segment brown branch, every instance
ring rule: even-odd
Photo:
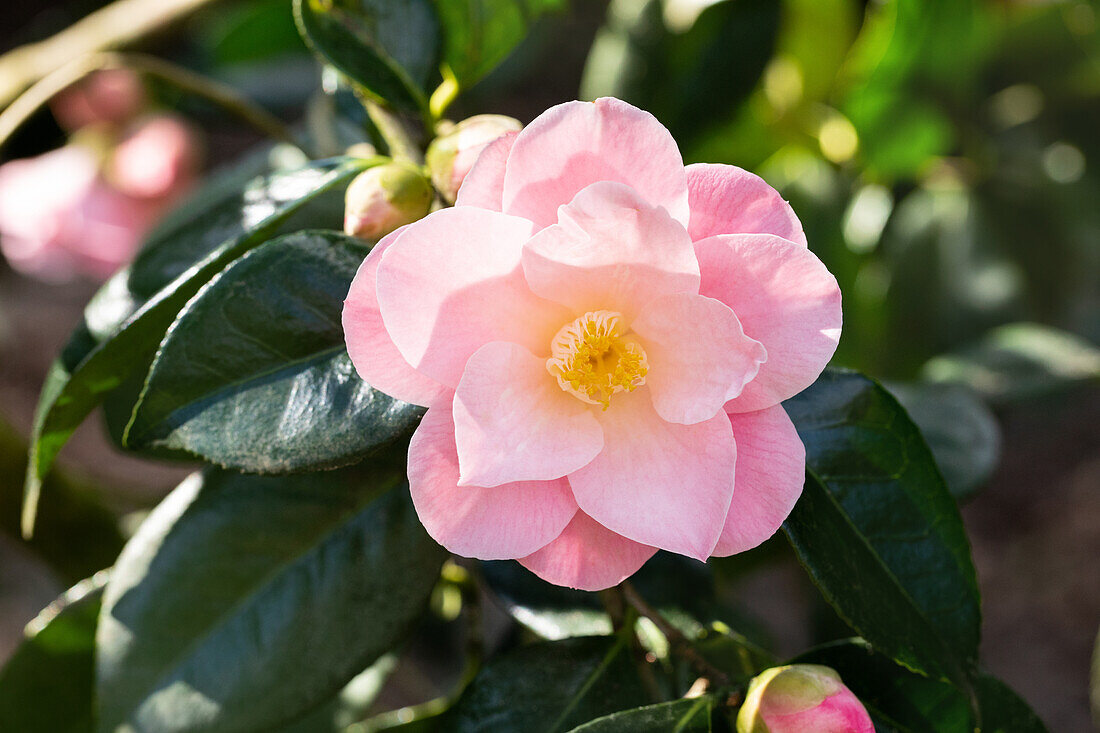
[[[88,15],[59,33],[42,41],[19,47],[0,57],[0,108],[5,107],[27,88],[59,69],[97,52],[124,47],[215,0],[118,0],[113,3]]]
[[[650,620],[668,640],[672,652],[685,659],[701,676],[706,678],[714,685],[721,686],[729,683],[729,678],[727,674],[707,661],[695,648],[687,638],[677,629],[658,611],[651,606],[627,580],[620,584],[626,602],[642,616]]]

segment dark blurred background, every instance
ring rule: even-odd
[[[688,161],[728,162],[756,171],[793,202],[814,250],[837,276],[844,294],[845,330],[835,361],[886,381],[922,426],[963,509],[984,596],[983,663],[1022,693],[1055,732],[1089,729],[1088,672],[1100,614],[1100,349],[1100,9],[1095,3],[986,0],[863,2],[856,0],[614,0],[610,3],[574,0],[569,12],[543,19],[509,61],[457,103],[450,116],[499,111],[526,121],[560,100],[614,95],[649,109],[673,131]],[[18,641],[23,625],[68,584],[110,563],[122,536],[189,468],[134,459],[112,448],[98,419],[86,423],[66,452],[42,512],[44,532],[29,546],[15,534],[24,445],[42,378],[97,284],[81,280],[49,285],[19,275],[0,262],[0,662]],[[140,42],[137,47],[231,84],[290,123],[315,119],[321,73],[294,33],[289,0],[219,0]],[[829,630],[804,603],[812,594],[791,558],[775,550],[764,563],[717,565],[727,591],[758,616],[779,651],[793,651]],[[206,160],[224,164],[260,141],[258,134],[208,104],[155,85],[149,90],[159,105],[185,116],[202,131]],[[0,11],[0,52],[46,38],[104,4],[77,0],[4,4]],[[50,111],[42,111],[3,149],[2,160],[37,155],[66,142]],[[410,698],[421,699],[430,679],[409,679]]]

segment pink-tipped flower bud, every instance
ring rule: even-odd
[[[449,203],[454,203],[459,188],[480,154],[489,144],[506,134],[520,130],[522,126],[518,120],[507,116],[486,114],[474,116],[459,123],[446,133],[436,138],[428,147],[425,158],[431,172],[432,181],[436,188]]]
[[[433,197],[431,186],[426,177],[411,165],[394,162],[367,169],[353,180],[346,192],[344,229],[347,234],[369,240],[376,240],[404,225],[409,224],[423,217],[428,213]]]
[[[855,695],[845,686],[837,672],[827,666],[799,664],[768,669],[750,682],[745,701],[736,720],[738,733],[874,733],[874,726],[865,708]]]
[[[129,69],[107,69],[96,72],[57,95],[50,103],[51,109],[61,126],[71,131],[93,124],[106,123],[116,125],[124,124],[136,116],[146,102],[145,90],[137,74]]]

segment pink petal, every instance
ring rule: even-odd
[[[508,159],[503,188],[503,212],[532,220],[537,230],[556,222],[558,206],[568,203],[582,189],[597,181],[615,181],[632,186],[650,205],[664,207],[671,216],[686,226],[688,219],[688,192],[682,158],[673,137],[652,115],[617,99],[605,98],[592,102],[568,102],[547,110],[519,133]]]
[[[665,422],[658,416],[644,387],[634,392],[615,395],[608,411],[597,413],[604,430],[605,449],[590,463],[568,477],[579,506],[602,525],[634,541],[704,560],[709,556],[721,532],[734,489],[736,446],[728,418],[722,413],[691,426]]]
[[[535,353],[548,354],[551,339],[560,327],[572,318],[563,308],[533,295],[524,279],[520,264],[522,247],[530,232],[529,221],[474,207],[455,207],[438,211],[409,226],[382,257],[377,276],[378,300],[384,323],[402,356],[418,371],[451,388],[456,387],[468,358],[481,346],[492,341],[509,341],[521,344]]]
[[[523,251],[524,272],[533,292],[567,306],[577,313],[601,309],[618,311],[631,321],[644,304],[654,297],[666,293],[697,292],[699,280],[698,267],[693,247],[685,229],[662,209],[650,206],[630,187],[619,183],[601,182],[587,187],[559,211],[559,223],[542,230],[529,240]]]
[[[457,485],[459,471],[450,405],[441,404],[428,410],[410,443],[408,469],[411,496],[420,520],[434,539],[454,554],[482,559],[511,559],[528,555],[549,543],[563,531],[578,509],[565,480],[513,483],[491,488]]]
[[[502,203],[505,168],[509,154],[519,132],[515,131],[502,135],[482,150],[473,166],[466,175],[457,193],[455,206],[473,206],[496,211],[502,211]]]
[[[719,235],[695,243],[703,280],[699,293],[723,301],[737,314],[745,333],[763,344],[769,355],[758,374],[727,407],[728,411],[749,412],[775,405],[805,389],[818,377],[835,351],[841,332],[841,294],[835,279],[813,253],[804,247],[773,235],[748,234],[744,235]]]
[[[582,511],[578,511],[564,531],[555,539],[540,550],[519,560],[522,565],[546,581],[557,585],[588,591],[602,590],[616,585],[633,574],[656,552],[656,548],[636,543],[604,527]]]
[[[746,383],[752,380],[768,355],[762,345],[744,334],[738,318],[728,306],[714,299],[688,293],[676,293],[655,298],[644,308],[632,325],[647,354],[649,369],[646,379],[656,411],[663,419],[673,423],[692,424],[711,418],[720,411],[731,394],[739,394]]]
[[[712,554],[716,556],[727,556],[754,548],[773,535],[786,519],[801,494],[805,477],[805,448],[783,406],[777,405],[756,412],[729,414],[737,447],[736,483],[725,526]]]
[[[447,388],[416,371],[401,355],[384,326],[379,308],[376,284],[378,267],[383,254],[398,238],[407,227],[402,227],[383,238],[373,248],[356,273],[344,304],[342,319],[348,353],[360,377],[374,388],[403,401],[424,406],[430,405],[449,392]]]
[[[800,222],[790,206],[779,193],[759,177],[735,166],[718,164],[693,164],[686,167],[691,209],[689,231],[693,241],[720,234],[758,233],[776,235],[805,246],[807,242]]]
[[[471,355],[456,392],[453,413],[460,468],[459,485],[495,486],[516,481],[548,480],[562,477],[590,462],[603,449],[603,432],[589,405],[564,392],[545,367],[546,360],[535,356],[522,346],[505,342],[491,342]]]

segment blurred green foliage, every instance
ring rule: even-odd
[[[1095,133],[1100,116],[1100,47],[1096,6],[1085,2],[1036,3],[983,0],[784,0],[774,3],[734,0],[704,3],[681,0],[613,0],[585,72],[582,97],[619,96],[653,110],[676,133],[687,162],[726,162],[757,171],[784,193],[801,216],[812,247],[837,276],[845,296],[845,332],[836,361],[883,377],[912,379],[932,356],[969,345],[992,327],[1018,321],[1032,321],[1096,340],[1100,335],[1100,206],[1100,142]]]

